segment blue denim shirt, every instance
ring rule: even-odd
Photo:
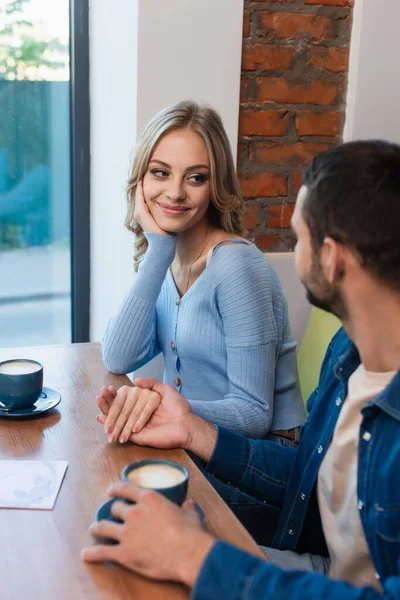
[[[207,468],[208,472],[228,481],[254,497],[266,501],[271,508],[271,519],[275,533],[271,546],[281,549],[289,549],[299,552],[326,552],[316,496],[316,486],[319,469],[332,437],[339,414],[346,396],[349,377],[360,364],[360,358],[354,345],[342,328],[332,340],[323,363],[318,387],[308,400],[309,418],[304,426],[300,444],[296,450],[267,441],[249,439],[220,428],[215,449]],[[358,505],[362,524],[375,570],[384,590],[383,598],[400,600],[400,371],[390,384],[362,409],[363,418],[359,434]],[[212,548],[203,565],[192,593],[194,600],[225,599],[269,600],[273,598],[307,599],[315,597],[327,600],[374,600],[383,597],[374,588],[356,588],[343,581],[330,579],[322,574],[298,571],[286,571],[219,540]]]

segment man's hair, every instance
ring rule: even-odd
[[[309,228],[314,251],[319,251],[326,237],[331,237],[351,249],[362,266],[391,288],[400,289],[400,146],[389,142],[373,140],[346,143],[328,150],[315,157],[303,172],[302,183],[307,186],[308,192],[303,205],[302,215]]]

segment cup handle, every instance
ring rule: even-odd
[[[46,393],[42,391],[43,392],[41,392],[39,397],[43,399],[46,399],[47,398],[47,394]]]

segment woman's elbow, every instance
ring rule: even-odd
[[[119,357],[112,356],[107,350],[107,349],[103,347],[102,358],[103,356],[103,361],[107,369],[111,372],[120,375],[130,372],[128,365],[125,365],[123,360],[122,362]]]
[[[270,430],[272,423],[272,412],[268,406],[254,408],[244,421],[238,432],[248,437],[256,439],[264,439]]]

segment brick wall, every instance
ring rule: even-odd
[[[292,250],[294,244],[290,229],[290,221],[300,181],[302,167],[317,153],[340,141],[343,128],[351,25],[351,0],[278,0],[271,2],[245,0],[238,156],[238,168],[246,201],[245,224],[261,250],[282,251]]]

